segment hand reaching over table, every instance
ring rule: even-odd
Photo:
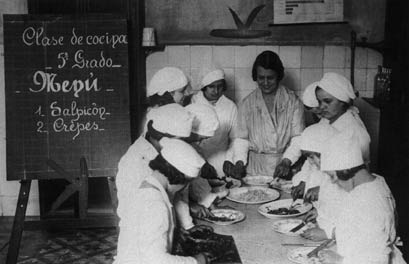
[[[211,213],[211,210],[202,205],[198,204],[199,203],[190,202],[189,209],[190,207],[190,213],[192,217],[201,219],[204,218],[211,216],[215,216]]]
[[[288,174],[289,175],[291,168],[291,162],[289,159],[285,158],[277,165],[277,166],[274,172],[273,178],[287,178]]]
[[[291,191],[291,195],[293,199],[294,200],[298,198],[303,197],[305,189],[305,182],[303,181],[301,181],[297,186],[293,187]]]
[[[307,202],[317,201],[319,197],[319,194],[320,186],[315,186],[317,187],[313,187],[307,190],[306,194],[304,196],[304,201]]]

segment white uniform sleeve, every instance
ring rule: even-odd
[[[234,158],[233,158],[235,161],[242,160],[246,166],[248,159],[248,152],[250,148],[249,135],[249,134],[246,122],[246,108],[242,102],[238,108],[237,121],[237,123],[234,141],[232,142],[234,151]]]
[[[216,193],[212,193],[212,189],[207,180],[201,177],[197,177],[190,183],[189,190],[189,197],[201,205],[206,206],[204,207],[209,208],[213,202],[214,202],[217,197]]]
[[[290,160],[292,166],[301,156],[301,151],[300,146],[301,136],[296,136],[291,139],[291,142],[287,149],[285,151],[282,158],[286,158]]]
[[[186,186],[185,188],[175,194],[174,200],[174,204],[177,220],[178,220],[181,227],[187,230],[188,229],[192,228],[194,225],[193,220],[190,214],[189,205],[189,186]]]
[[[309,162],[306,160],[303,165],[300,171],[293,176],[292,181],[293,186],[295,186],[299,185],[301,181],[307,182],[308,178],[309,178],[310,168]]]
[[[115,263],[122,264],[152,263],[163,264],[193,264],[198,262],[192,257],[185,257],[173,255],[168,252],[169,248],[168,238],[170,225],[169,222],[170,217],[168,209],[162,201],[154,201],[147,204],[142,210],[138,210],[139,215],[134,217],[135,221],[134,225],[121,226],[118,244],[118,253]]]

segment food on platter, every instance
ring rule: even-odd
[[[312,204],[308,203],[304,203],[302,199],[297,199],[294,206],[290,207],[293,203],[293,199],[282,199],[284,200],[279,200],[268,203],[262,205],[258,208],[258,212],[268,218],[289,218],[301,215],[306,213],[312,208]]]
[[[269,210],[266,212],[270,214],[283,215],[291,215],[298,214],[301,212],[298,210],[293,208],[281,207],[280,208],[271,210]]]
[[[293,185],[291,180],[287,180],[281,179],[277,177],[272,180],[270,184],[272,186],[270,187],[276,188],[283,191],[287,193],[291,193],[291,188],[292,190]]]
[[[293,262],[295,263],[302,264],[319,264],[322,262],[316,257],[310,257],[310,258],[306,255],[310,252],[316,248],[314,247],[300,247],[289,251],[287,255],[288,259]]]
[[[279,220],[274,222],[272,226],[273,230],[279,233],[285,234],[291,236],[297,236],[304,232],[306,230],[315,227],[316,225],[310,222],[307,223],[298,230],[294,232],[290,231],[304,222],[300,219],[292,218],[288,218],[286,219]]]
[[[255,186],[268,186],[270,182],[272,182],[274,178],[271,176],[255,176],[249,175],[244,178],[243,177],[243,182],[248,185]]]
[[[253,186],[251,187],[247,187],[235,188],[231,189],[229,194],[227,197],[227,199],[237,202],[241,203],[252,204],[263,203],[271,201],[279,198],[280,195],[278,191],[276,190],[265,187],[257,186]]]
[[[206,220],[213,223],[220,225],[227,225],[239,222],[240,221],[244,220],[245,216],[246,215],[242,212],[237,210],[231,209],[215,209],[211,211],[214,216],[210,216],[204,219]]]

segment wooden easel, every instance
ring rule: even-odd
[[[89,216],[87,212],[88,206],[88,177],[89,175],[86,161],[84,157],[80,158],[80,172],[79,176],[72,175],[68,173],[59,165],[51,159],[47,160],[47,165],[55,171],[58,175],[53,179],[65,179],[70,182],[62,193],[57,198],[53,203],[46,219],[42,219],[37,221],[25,221],[26,212],[30,189],[32,180],[20,180],[20,188],[16,210],[11,234],[9,242],[6,264],[15,264],[18,259],[19,251],[23,230],[50,229],[54,229],[64,227],[64,229],[79,228],[90,228],[117,227],[118,219],[116,215],[101,215]],[[77,195],[76,203],[74,211],[74,218],[54,218],[52,217],[63,202],[67,200],[72,195]],[[117,200],[115,181],[115,177],[107,177],[110,194],[113,207],[115,214],[118,203]]]

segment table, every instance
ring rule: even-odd
[[[260,214],[257,210],[261,204],[244,204],[233,202],[225,199],[219,206],[228,206],[246,213],[246,219],[241,222],[225,226],[218,225],[203,221],[200,221],[200,224],[204,224],[212,226],[215,232],[220,234],[233,236],[243,264],[265,264],[269,263],[286,264],[295,264],[287,259],[287,252],[292,249],[296,248],[301,246],[283,246],[282,243],[314,243],[313,241],[297,236],[289,236],[275,232],[272,228],[272,224],[281,218],[274,219],[270,219]],[[281,199],[286,199],[291,198],[289,194],[282,192],[280,198]]]

